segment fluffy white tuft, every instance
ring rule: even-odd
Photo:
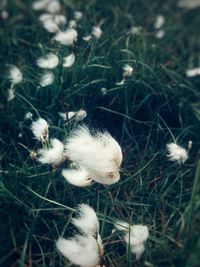
[[[71,54],[68,56],[63,58],[63,67],[67,67],[68,69],[70,67],[74,64],[75,60],[75,56],[73,52],[72,54]]]
[[[48,4],[46,5],[45,10],[49,12],[54,14],[59,12],[61,9],[61,5],[59,1],[57,0],[50,0]]]
[[[176,161],[180,164],[185,162],[188,158],[188,153],[185,148],[184,148],[180,146],[175,143],[170,143],[166,145],[167,147],[167,149],[169,153],[167,156],[171,161]]]
[[[154,24],[154,28],[158,30],[159,29],[164,26],[165,22],[165,17],[163,15],[159,14],[158,16],[157,14],[156,20]]]
[[[123,71],[123,77],[125,78],[130,77],[133,73],[133,67],[127,64],[125,66],[124,64]]]
[[[53,53],[49,53],[44,57],[42,57],[37,60],[36,63],[38,67],[46,69],[53,69],[58,66],[59,62],[59,58],[54,54]]]
[[[79,11],[75,11],[74,13],[74,17],[76,21],[80,21],[81,20],[83,15],[82,12]]]
[[[15,90],[14,88],[10,88],[9,90],[8,88],[8,93],[7,100],[8,102],[12,100],[16,97]]]
[[[61,31],[57,33],[53,39],[63,45],[73,45],[73,44],[76,40],[78,35],[77,31],[74,29],[70,28],[65,31],[61,32]]]
[[[92,180],[89,174],[85,169],[81,168],[79,169],[64,169],[62,170],[62,174],[67,181],[75,186],[84,187],[91,185],[92,181]]]
[[[115,228],[120,231],[129,231],[129,229],[130,225],[126,222],[122,221],[117,221],[114,225]]]
[[[22,82],[23,78],[22,72],[21,72],[19,68],[13,65],[12,65],[9,70],[9,78],[12,84],[14,85],[19,83]]]
[[[148,227],[143,225],[134,225],[130,226],[130,233],[129,231],[125,234],[124,238],[126,243],[129,244],[129,242],[131,246],[136,246],[144,242],[148,239],[149,235]]]
[[[58,139],[54,138],[55,139],[51,139],[50,142],[51,147],[46,149],[47,148],[38,150],[38,154],[39,156],[38,161],[44,164],[49,164],[58,165],[62,162],[63,158],[64,146]]]
[[[200,74],[200,67],[198,67],[196,68],[188,69],[186,72],[186,76],[188,77],[192,77],[199,76]]]
[[[78,235],[71,239],[69,239],[59,238],[57,242],[56,243],[57,249],[73,264],[78,265],[82,267],[95,267],[99,262],[99,251],[97,243],[93,236],[82,236]]]
[[[139,244],[135,246],[131,246],[131,252],[136,255],[136,260],[139,260],[141,256],[145,250],[144,244],[142,243],[140,244]]]
[[[48,128],[49,126],[46,120],[42,118],[39,118],[39,119],[33,122],[31,126],[31,129],[36,139],[40,140],[38,141],[42,141],[44,142],[48,141]]]
[[[87,234],[87,235],[91,235],[97,238],[97,234],[99,233],[99,222],[95,212],[91,207],[85,204],[81,204],[80,206],[79,204],[78,216],[77,218],[73,218],[72,221],[72,222],[76,227],[80,229],[81,232]]]
[[[165,35],[165,31],[162,29],[158,30],[155,34],[155,37],[158,39],[162,39]]]
[[[54,76],[53,72],[49,71],[50,72],[46,72],[41,76],[40,80],[40,84],[43,88],[44,87],[51,85],[54,81]]]
[[[94,180],[100,183],[105,184],[114,184],[120,179],[119,170],[122,160],[122,155],[121,148],[116,140],[107,132],[102,132],[98,131],[92,134],[86,126],[79,126],[71,135],[67,140],[65,147],[66,151],[66,155],[73,161],[82,166],[90,173],[90,177]]]
[[[97,39],[101,39],[100,38],[102,35],[102,31],[100,27],[98,26],[94,26],[92,29],[91,35]]]

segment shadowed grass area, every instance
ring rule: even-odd
[[[200,245],[199,232],[200,208],[199,193],[200,175],[199,164],[200,129],[199,102],[200,98],[199,77],[187,78],[186,69],[199,66],[199,39],[198,35],[199,9],[189,10],[179,8],[174,0],[152,2],[135,0],[85,1],[61,1],[63,14],[70,20],[75,10],[83,11],[83,17],[77,29],[79,36],[74,47],[62,46],[52,41],[52,35],[44,30],[38,20],[39,12],[31,10],[31,1],[14,0],[7,3],[8,19],[0,21],[0,86],[1,90],[0,107],[1,116],[0,121],[0,212],[1,216],[0,235],[0,266],[8,267],[21,266],[69,266],[55,249],[55,242],[60,235],[73,236],[74,230],[70,222],[78,203],[89,203],[97,212],[101,225],[101,234],[105,246],[104,265],[113,267],[154,266],[178,266],[197,267],[199,263],[199,249]],[[61,170],[67,163],[55,168],[41,164],[30,158],[30,152],[41,146],[34,138],[30,130],[31,120],[24,120],[26,112],[33,112],[33,120],[41,116],[50,123],[50,136],[64,140],[73,128],[71,124],[64,124],[57,112],[77,111],[82,108],[88,112],[83,122],[91,127],[108,130],[119,142],[122,147],[124,157],[121,169],[121,181],[111,186],[96,184],[86,188],[78,188],[67,183],[61,175]],[[138,224],[143,223],[149,227],[150,237],[146,244],[146,249],[140,261],[136,261],[117,232],[112,233],[114,222],[119,219]],[[75,65],[68,69],[63,68],[61,63],[54,71],[55,81],[51,86],[42,88],[38,83],[42,72],[36,65],[36,60],[48,52],[53,52],[61,59],[73,51],[76,57]],[[168,161],[166,148],[166,144],[175,141],[187,148],[190,139],[194,143],[189,153],[189,159],[182,165]],[[23,82],[16,86],[16,98],[7,102],[7,92],[10,85],[8,71],[10,63],[18,66],[23,74]],[[83,41],[81,37],[89,35],[91,27],[101,22],[103,34],[99,40]],[[154,23],[158,14],[164,15],[165,21],[163,28],[165,35],[160,40],[155,37]],[[122,80],[122,69],[125,64],[130,64],[134,69],[133,74],[123,85],[117,86],[116,83]],[[142,27],[139,35],[127,34],[131,26]],[[101,91],[102,87],[107,89],[105,96]]]

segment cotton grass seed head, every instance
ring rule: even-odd
[[[31,128],[32,132],[36,139],[43,142],[47,142],[48,140],[48,130],[49,126],[46,120],[42,118],[39,118],[39,119],[35,121],[31,124]]]
[[[61,31],[56,34],[53,39],[54,40],[59,43],[63,45],[65,45],[69,46],[74,44],[74,43],[77,39],[78,34],[76,30],[71,28],[70,28],[65,31]]]
[[[175,143],[170,143],[166,145],[169,155],[168,153],[167,156],[168,157],[170,161],[176,161],[180,164],[183,164],[188,158],[188,153],[186,149],[180,146]]]
[[[80,206],[79,204],[78,215],[77,217],[72,219],[72,222],[83,234],[95,236],[93,237],[97,238],[99,231],[99,222],[95,212],[91,206],[85,204],[81,204]]]
[[[37,60],[36,63],[38,67],[46,69],[53,69],[57,67],[59,63],[59,59],[56,55],[52,53],[48,53],[45,57],[42,57]]]
[[[100,260],[99,249],[98,245],[94,237],[90,235],[76,235],[74,238],[70,239],[59,238],[56,244],[57,249],[61,252],[61,254],[69,260],[72,264],[77,265],[83,267],[96,267]]]
[[[123,71],[123,77],[126,78],[130,77],[133,73],[133,67],[128,64],[126,64],[125,66],[124,64]]]
[[[80,126],[75,130],[73,131],[71,135],[66,141],[65,150],[66,148],[66,154],[70,160],[75,162],[79,165],[86,169],[89,173],[91,178],[97,182],[104,184],[113,184],[120,180],[119,170],[122,160],[122,153],[121,148],[118,143],[108,132],[104,132],[96,131],[92,133],[86,126]]]
[[[47,72],[46,72],[41,76],[40,80],[40,84],[43,88],[44,87],[51,85],[54,81],[54,76],[53,72],[49,71]]]
[[[100,39],[102,35],[102,31],[100,27],[98,26],[94,26],[92,29],[91,35],[95,38],[98,39]]]
[[[8,89],[7,102],[8,100],[8,102],[12,100],[16,97],[15,90],[14,88],[12,88]]]
[[[74,64],[75,60],[75,56],[73,52],[72,54],[71,54],[68,56],[63,58],[63,67],[69,68],[70,67]]]
[[[9,78],[12,84],[15,85],[21,83],[23,79],[23,75],[19,68],[17,66],[13,65],[12,65],[9,70]]]
[[[63,161],[64,157],[64,147],[63,143],[58,140],[59,139],[54,138],[50,140],[50,148],[44,148],[39,150],[38,152],[39,158],[38,156],[38,161],[43,164],[50,164],[56,166],[60,164]]]
[[[82,187],[90,186],[92,182],[92,177],[91,179],[90,175],[87,170],[83,168],[78,168],[80,169],[63,169],[62,172],[62,176],[71,184],[75,186]]]

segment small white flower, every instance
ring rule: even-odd
[[[84,236],[86,235],[76,235],[74,238],[70,239],[59,238],[57,242],[56,243],[57,249],[67,258],[68,258],[71,263],[82,267],[96,267],[99,262],[100,258],[98,245],[94,237],[90,235]]]
[[[22,72],[21,72],[19,68],[13,65],[12,65],[9,70],[9,78],[12,84],[14,85],[19,83],[22,82],[23,78]]]
[[[75,60],[75,56],[73,52],[72,54],[71,54],[68,56],[63,58],[64,63],[63,61],[63,67],[67,67],[68,69],[70,67],[74,64]]]
[[[180,164],[185,162],[188,158],[188,153],[186,149],[180,146],[175,143],[170,143],[166,145],[167,147],[167,149],[169,153],[167,156],[168,156],[169,160],[173,161],[177,161]]]
[[[78,11],[75,11],[74,13],[74,17],[76,21],[80,21],[81,20],[83,15],[82,16],[82,12]]]
[[[38,161],[42,163],[43,164],[47,164],[58,165],[63,161],[64,157],[64,145],[57,139],[55,138],[50,140],[50,148],[44,148],[39,150],[38,153],[39,156]]]
[[[199,76],[200,74],[200,67],[195,67],[197,68],[189,69],[186,71],[186,76],[188,77],[192,77]]]
[[[165,31],[161,29],[159,30],[155,33],[155,37],[158,39],[162,39],[165,35]]]
[[[199,7],[200,7],[200,1],[198,0],[181,0],[178,2],[178,6],[182,8],[191,9],[195,9]]]
[[[56,55],[52,53],[48,53],[45,57],[42,57],[37,60],[36,63],[38,67],[46,69],[53,69],[57,67],[59,63],[59,59]]]
[[[63,169],[62,172],[63,177],[71,184],[73,184],[75,186],[81,187],[85,187],[91,185],[92,181],[92,180],[89,174],[84,168],[79,168],[81,169]]]
[[[72,219],[72,222],[83,234],[90,235],[94,236],[96,239],[99,232],[99,228],[100,228],[98,219],[94,210],[89,206],[85,204],[81,204],[80,206],[79,204],[78,217]]]
[[[157,14],[156,20],[154,24],[154,28],[158,30],[159,29],[164,26],[165,22],[165,17],[163,15],[159,14],[158,16]]]
[[[27,112],[25,115],[24,119],[27,120],[32,118],[33,116],[34,115],[30,112]]]
[[[12,100],[16,97],[15,90],[14,88],[10,88],[9,90],[8,88],[8,93],[7,100],[8,102]]]
[[[43,88],[44,87],[51,85],[54,81],[54,76],[53,72],[49,72],[51,71],[45,73],[41,76],[40,80],[40,84]]]
[[[81,126],[76,129],[67,140],[65,147],[67,156],[73,161],[79,165],[85,168],[89,173],[91,178],[97,182],[104,184],[114,184],[120,179],[119,170],[122,160],[122,155],[121,148],[116,140],[107,132],[99,132],[97,131],[92,134],[87,127],[81,127]]]
[[[130,77],[133,73],[133,67],[128,64],[126,64],[125,66],[124,64],[123,71],[123,77],[125,78]]]
[[[91,35],[97,39],[99,39],[102,35],[102,31],[100,27],[98,26],[94,26],[92,29]]]
[[[76,30],[71,28],[70,29],[66,29],[68,30],[62,32],[58,32],[53,39],[63,45],[73,45],[73,44],[77,39],[78,34]]]
[[[38,139],[40,141],[44,142],[48,141],[48,128],[49,126],[46,120],[42,118],[39,118],[39,119],[33,122],[31,126],[31,129],[36,139]]]
[[[130,245],[130,246],[132,253],[136,255],[136,259],[139,259],[144,251],[145,250],[144,246],[144,242],[148,239],[149,235],[149,231],[147,226],[141,225],[130,225],[127,223],[122,221],[118,221],[115,225],[115,228],[118,230],[123,231],[125,232],[124,239],[127,244]]]

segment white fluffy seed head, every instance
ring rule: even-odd
[[[85,187],[91,185],[92,181],[92,180],[88,172],[88,171],[83,168],[79,168],[81,169],[63,169],[62,172],[63,177],[71,184],[75,186],[81,187]]]
[[[123,71],[123,76],[124,78],[129,77],[133,74],[133,67],[127,64],[125,66],[124,64]]]
[[[195,68],[189,69],[186,71],[186,76],[189,77],[195,77],[200,75],[200,67]]]
[[[74,64],[75,60],[75,56],[73,52],[72,54],[71,54],[68,56],[63,58],[63,67],[69,68],[70,67]]]
[[[158,30],[159,29],[164,26],[165,22],[165,17],[163,15],[159,14],[158,16],[157,14],[156,20],[154,24],[154,28]]]
[[[85,204],[80,204],[82,205],[79,205],[78,213],[78,217],[72,219],[72,223],[83,233],[85,234],[95,236],[93,237],[97,238],[99,231],[99,222],[95,212],[91,207]]]
[[[167,158],[168,157],[170,161],[176,161],[180,164],[185,162],[188,158],[188,153],[186,149],[180,146],[175,143],[170,143],[166,145],[167,147],[167,151],[168,149],[169,154],[167,154]]]
[[[78,235],[71,239],[69,239],[59,238],[57,242],[56,243],[57,248],[62,254],[65,257],[73,264],[78,265],[82,267],[96,267],[99,262],[99,250],[98,245],[94,237],[90,235],[84,236],[86,235]]]
[[[59,1],[57,0],[50,0],[52,1],[48,1],[50,2],[46,5],[45,10],[53,14],[60,12],[61,8],[61,5]]]
[[[61,31],[57,33],[53,39],[63,45],[73,45],[73,44],[77,39],[78,34],[76,30],[71,28],[70,28],[65,31],[61,32]]]
[[[8,88],[8,93],[7,100],[8,102],[12,100],[16,97],[15,90],[14,88],[10,88],[9,90]]]
[[[23,78],[22,72],[21,72],[19,68],[14,65],[12,65],[9,70],[9,78],[12,84],[14,84],[14,85],[19,83],[22,82]]]
[[[40,149],[38,152],[39,157],[38,160],[40,162],[43,164],[47,164],[58,165],[63,161],[64,151],[64,145],[57,139],[55,138],[50,140],[50,146],[52,147],[48,148]]]
[[[82,12],[79,11],[75,11],[74,13],[74,17],[76,21],[80,21],[81,20],[83,15]]]
[[[126,222],[122,221],[117,221],[114,225],[115,228],[120,231],[129,231],[129,229],[130,225]]]
[[[94,26],[92,29],[91,35],[97,39],[101,39],[100,38],[102,35],[102,31],[100,27],[98,26]]]
[[[39,118],[39,119],[33,122],[31,126],[31,128],[32,132],[36,139],[43,142],[47,142],[48,140],[48,128],[49,126],[46,120],[42,118]]]
[[[125,233],[124,239],[126,243],[131,245],[132,246],[136,246],[144,242],[148,239],[149,235],[148,227],[143,225],[133,225],[131,226],[130,227],[130,233],[129,230]]]
[[[46,69],[53,69],[57,67],[59,63],[59,59],[56,55],[52,53],[48,53],[45,57],[42,57],[37,60],[36,63],[38,67]]]
[[[82,166],[90,173],[90,177],[94,180],[100,183],[105,184],[114,184],[120,179],[119,170],[122,160],[122,155],[121,148],[116,140],[107,132],[96,132],[92,134],[87,127],[83,126],[79,126],[71,135],[67,140],[65,147],[66,151],[66,155],[73,161]]]
[[[141,256],[145,250],[144,244],[142,243],[140,244],[139,244],[135,246],[131,246],[131,252],[136,255],[136,260],[139,260]]]
[[[47,72],[46,72],[41,76],[40,80],[40,84],[43,88],[44,87],[51,85],[54,81],[54,76],[53,72],[49,71]]]

